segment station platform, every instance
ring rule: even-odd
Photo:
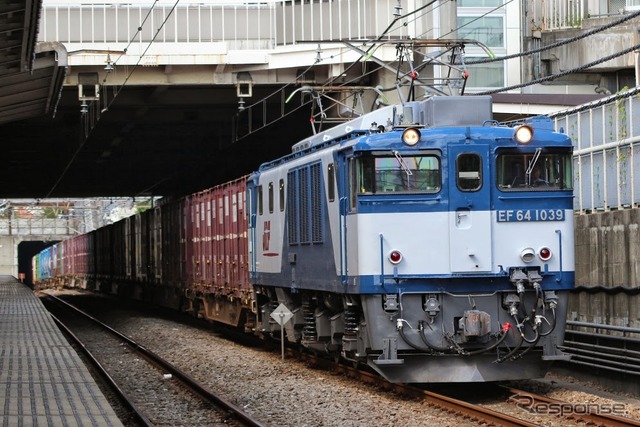
[[[121,422],[76,352],[67,341],[50,316],[42,303],[29,287],[19,282],[13,276],[0,276],[0,406],[0,426],[123,426]]]

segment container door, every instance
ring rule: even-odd
[[[490,207],[491,185],[491,173],[489,165],[489,146],[478,144],[462,144],[449,146],[449,197],[450,249],[450,265],[452,273],[483,272],[491,272],[492,262],[491,215]]]

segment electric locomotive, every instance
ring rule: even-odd
[[[568,358],[557,348],[563,341],[568,293],[574,283],[572,185],[572,143],[566,135],[555,132],[549,118],[535,118],[512,127],[498,125],[492,118],[491,97],[433,97],[423,101],[388,106],[295,144],[292,154],[261,166],[247,181],[247,205],[249,212],[249,280],[253,286],[257,318],[252,330],[257,333],[279,335],[281,329],[270,316],[282,303],[294,314],[285,327],[286,340],[304,345],[312,351],[368,365],[393,382],[411,383],[492,381],[542,377],[553,361]]]

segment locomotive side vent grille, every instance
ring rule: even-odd
[[[311,216],[312,238],[312,243],[323,243],[323,229],[322,227],[323,223],[322,219],[323,207],[321,165],[318,163],[311,166],[310,170],[311,174]]]
[[[296,186],[296,171],[295,170],[288,172],[287,183],[287,224],[289,245],[295,245],[299,243],[297,232],[297,209]]]
[[[322,187],[321,163],[318,162],[289,171],[287,182],[287,225],[289,245],[312,244],[321,244],[324,240],[323,219],[324,201]]]

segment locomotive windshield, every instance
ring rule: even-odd
[[[369,155],[354,159],[352,181],[353,194],[360,193],[372,194],[383,193],[436,193],[441,189],[440,162],[438,157],[434,155],[403,155],[396,151],[382,155]]]
[[[570,152],[557,153],[543,152],[539,150],[533,153],[509,152],[504,152],[498,155],[496,164],[497,172],[497,186],[504,191],[548,191],[571,190],[573,182],[572,171],[572,157]]]

